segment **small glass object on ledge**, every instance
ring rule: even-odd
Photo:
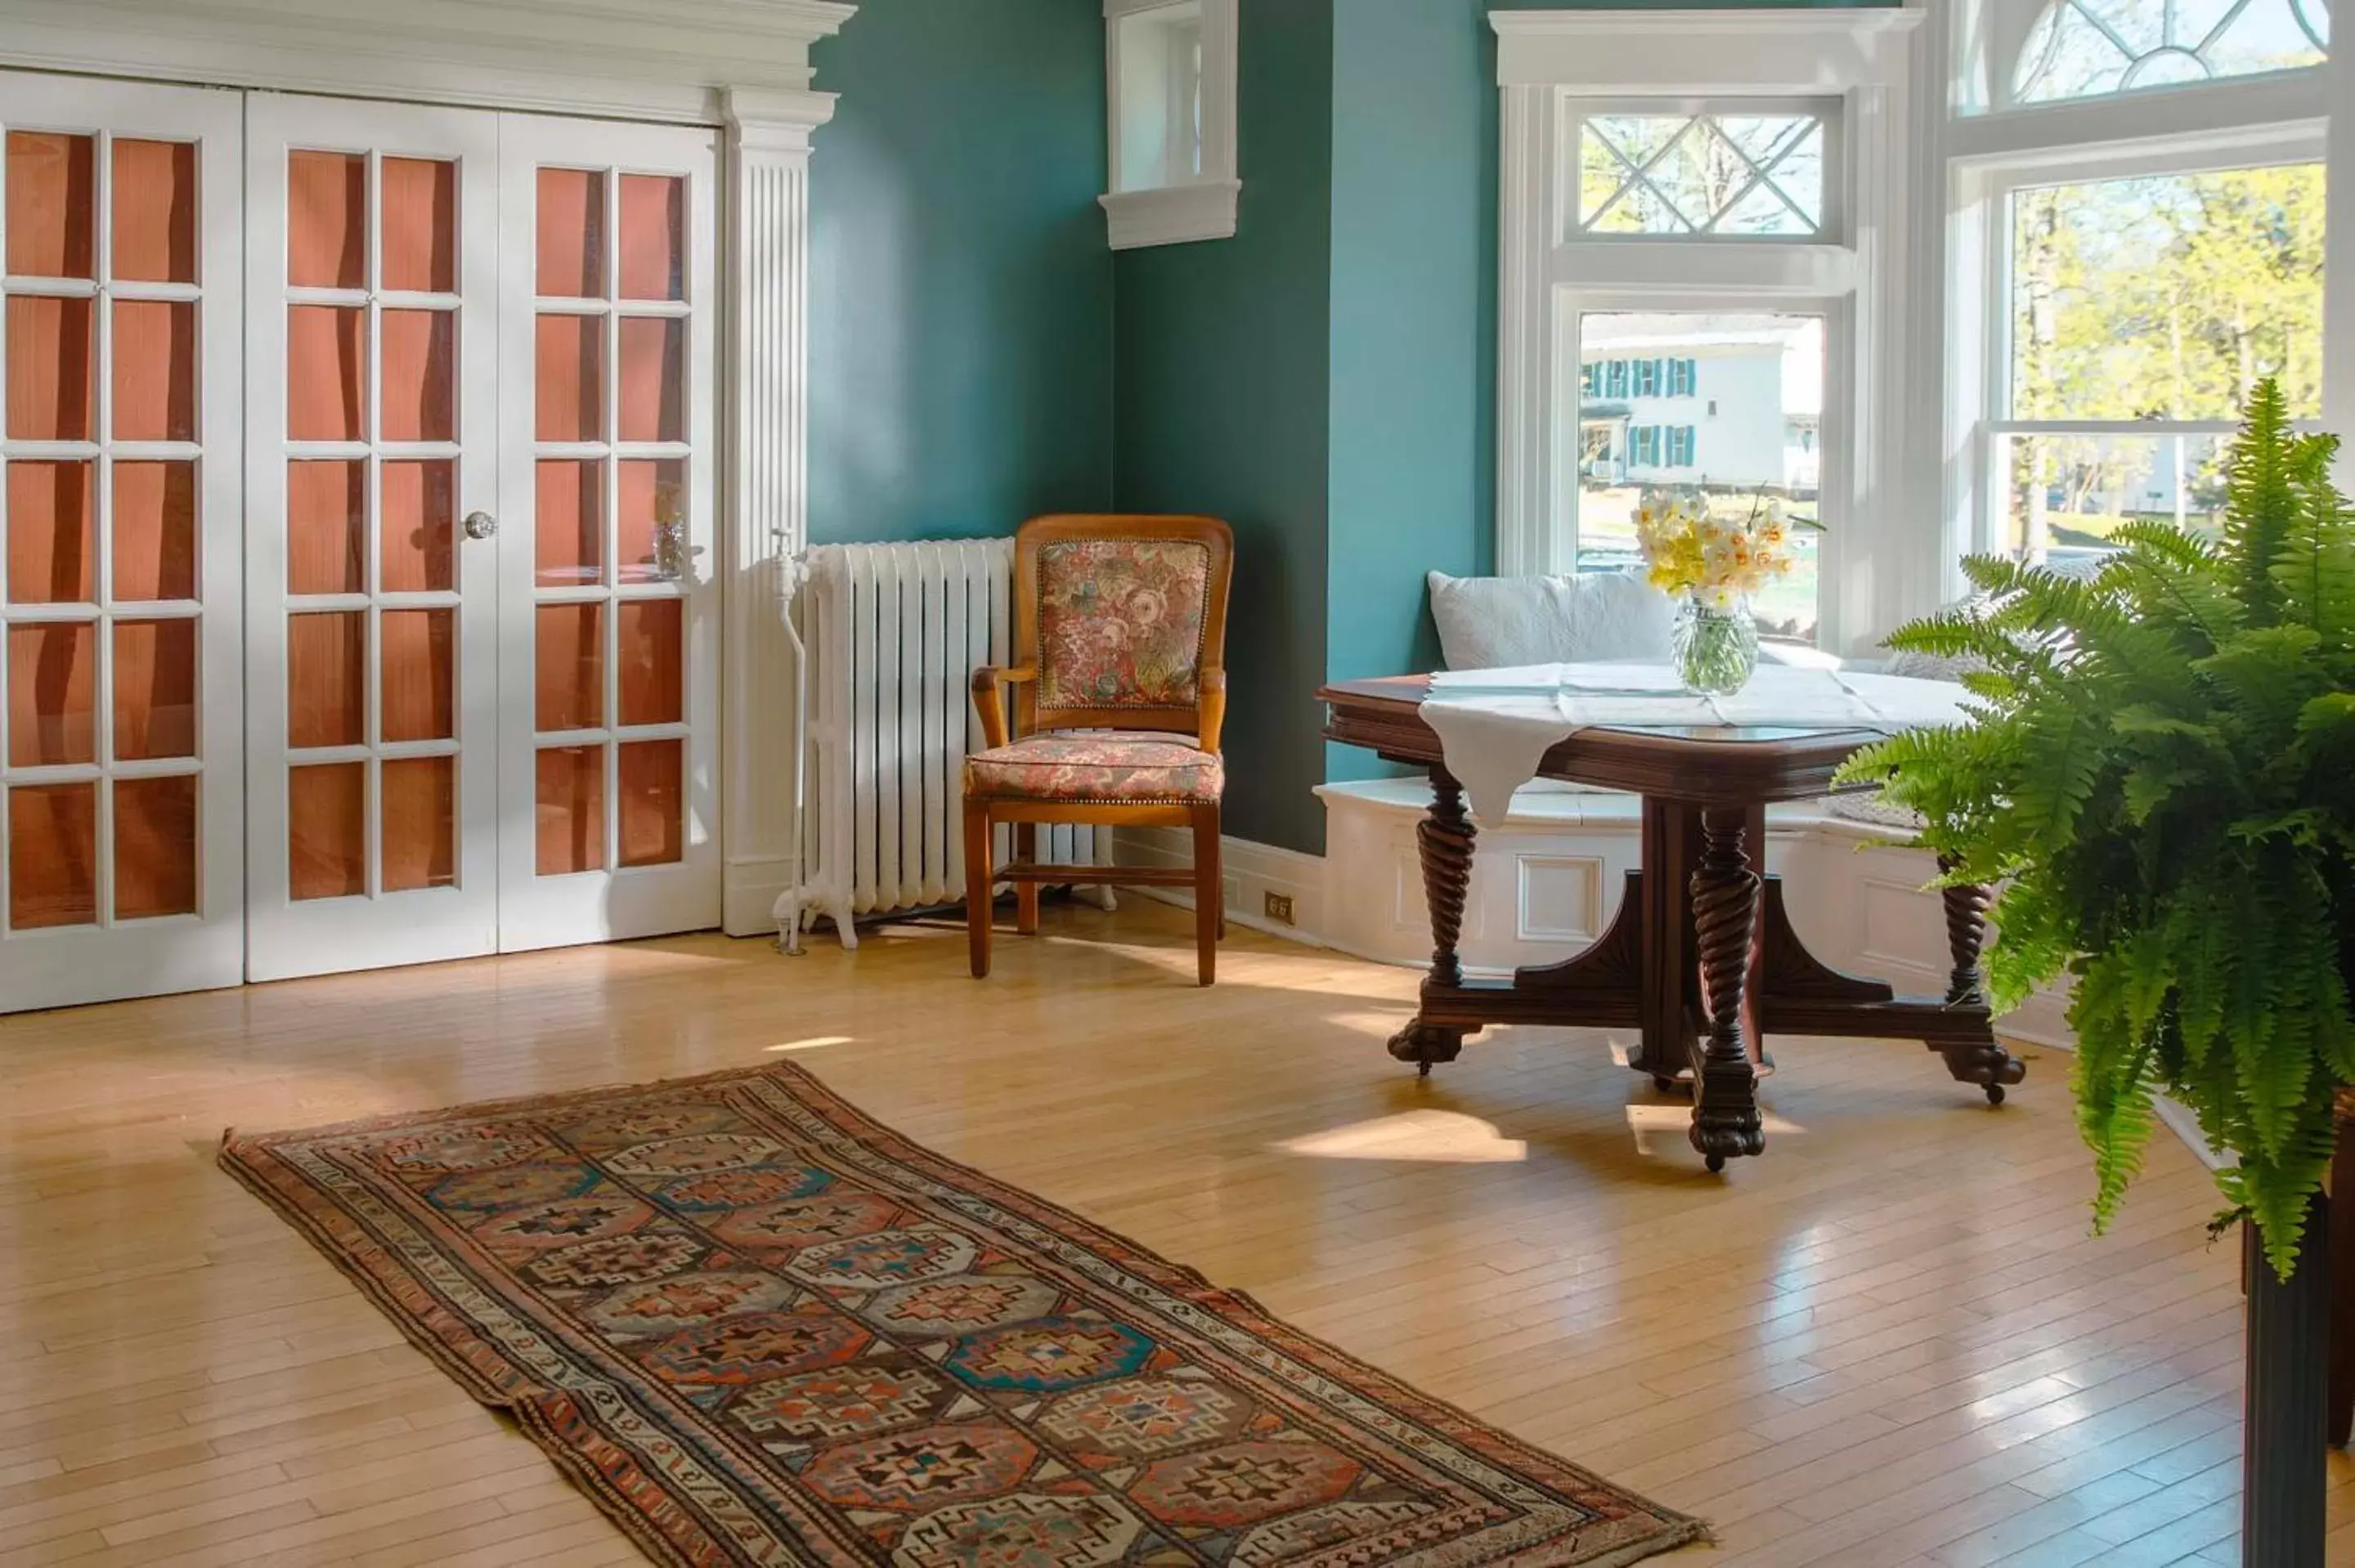
[[[1740,691],[1754,674],[1759,656],[1759,640],[1748,599],[1740,597],[1722,609],[1697,594],[1688,594],[1680,604],[1671,637],[1677,674],[1688,690],[1700,694],[1730,694]]]

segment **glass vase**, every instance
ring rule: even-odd
[[[1688,691],[1707,694],[1729,694],[1740,691],[1754,674],[1759,656],[1758,635],[1748,600],[1737,599],[1729,608],[1716,608],[1689,594],[1680,606],[1674,629],[1673,652],[1678,674]]]

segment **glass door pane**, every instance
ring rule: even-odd
[[[429,960],[489,949],[496,935],[497,622],[496,114],[279,97],[252,105],[248,184],[261,209],[252,240],[256,364],[284,368],[252,401],[260,494],[250,511],[249,601],[272,625],[277,674],[256,697],[253,966],[257,978]]]
[[[458,161],[296,147],[287,154],[288,357],[287,599],[288,743],[296,804],[287,826],[293,900],[371,897],[452,883],[462,824],[452,810],[418,810],[420,779],[455,777],[459,590],[451,513],[459,389],[456,359],[463,306],[455,296]]]
[[[236,581],[240,431],[237,146],[241,109],[233,98],[189,90],[4,72],[0,82],[0,1011],[234,982],[242,970],[240,622]]]
[[[562,875],[677,862],[685,846],[677,741],[685,731],[686,557],[689,310],[684,285],[686,176],[539,164],[533,171],[537,251],[532,398],[535,447],[533,716],[540,756],[535,769],[539,875]]]

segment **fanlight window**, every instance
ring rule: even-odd
[[[1697,114],[1593,114],[1581,125],[1579,228],[1589,234],[1817,237],[1823,227],[1825,130],[1822,117],[1812,113],[1763,112]]]
[[[2012,74],[2012,101],[2026,103],[2104,96],[2148,88],[2182,85],[2317,65],[2328,56],[2328,0],[2053,0],[2030,30]]]

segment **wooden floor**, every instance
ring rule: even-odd
[[[1413,976],[1237,932],[1215,991],[1196,990],[1184,916],[1133,898],[1120,915],[1050,906],[1043,938],[1002,940],[993,980],[967,980],[960,930],[916,927],[788,960],[762,943],[698,937],[0,1020],[0,1563],[600,1564],[637,1557],[522,1437],[439,1375],[308,1246],[210,1164],[222,1126],[296,1127],[387,1111],[793,1059],[912,1136],[1136,1237],[1429,1390],[1717,1525],[1720,1543],[1665,1560],[1729,1565],[2232,1563],[2241,1308],[2232,1252],[2202,1235],[2216,1202],[2206,1174],[2165,1134],[2115,1234],[2087,1238],[2088,1166],[2067,1116],[2062,1059],[2036,1052],[2028,1084],[1997,1112],[1914,1046],[1789,1041],[1769,1091],[1769,1154],[1710,1179],[1683,1141],[1684,1109],[1613,1064],[1603,1034],[1525,1031],[1491,1035],[1423,1085],[1380,1049],[1411,998]],[[2355,1470],[2334,1459],[2332,1563],[2355,1564]]]

